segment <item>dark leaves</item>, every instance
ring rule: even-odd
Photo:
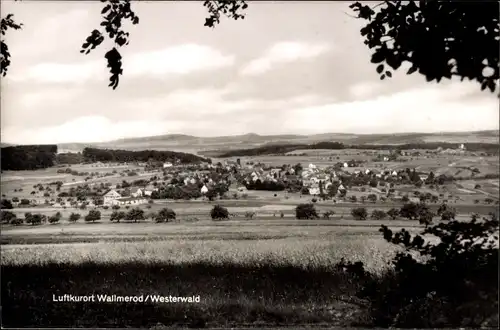
[[[358,2],[352,4],[350,8],[357,13],[357,17],[368,22],[360,31],[363,41],[373,52],[371,62],[377,65],[377,72],[385,77],[391,76],[379,69],[379,64],[385,63],[396,71],[405,60],[412,65],[407,74],[418,72],[426,77],[427,81],[440,81],[444,78],[450,79],[456,75],[462,80],[466,78],[479,84],[482,90],[498,91],[499,72],[500,26],[498,12],[499,7],[498,2],[453,2],[421,1],[415,2],[385,1],[378,4],[368,6]],[[483,76],[483,70],[487,67],[493,67],[493,73],[487,76]]]
[[[107,3],[101,12],[103,19],[99,26],[104,27],[104,33],[98,30],[94,30],[84,43],[83,42],[81,53],[87,54],[98,46],[104,41],[105,35],[110,39],[113,40],[116,46],[105,54],[111,74],[109,86],[115,90],[119,83],[119,77],[122,73],[122,69],[121,56],[116,47],[121,47],[129,44],[129,33],[124,31],[122,28],[124,18],[130,20],[134,25],[139,23],[139,18],[131,8],[130,0],[119,1],[109,0],[101,0],[101,2]]]
[[[110,68],[111,77],[110,78],[110,83],[108,86],[113,88],[115,90],[119,83],[119,75],[123,74],[121,58],[122,60],[122,58],[120,54],[116,48],[113,48],[105,54],[105,57],[107,61],[107,67]]]
[[[8,47],[3,38],[0,42],[0,73],[2,76],[6,76],[9,67],[11,62],[10,59],[11,55],[9,51]],[[13,19],[13,14],[9,14],[4,18],[2,18],[0,25],[0,31],[1,35],[5,35],[7,30],[10,28],[11,29],[17,30],[21,29],[23,24],[17,24]]]
[[[371,62],[377,64],[375,63],[380,63],[384,61],[385,59],[385,55],[382,51],[378,50],[373,54],[372,55]]]
[[[407,75],[409,75],[417,71],[418,69],[418,67],[416,66],[412,66],[412,68],[411,66],[407,72]]]
[[[203,4],[208,10],[210,16],[205,19],[205,26],[212,28],[216,25],[220,23],[220,18],[222,14],[229,18],[236,20],[240,19],[244,19],[244,14],[241,13],[242,10],[246,10],[248,8],[248,4],[242,0],[231,0],[227,1],[205,1]]]

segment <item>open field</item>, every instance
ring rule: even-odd
[[[205,221],[184,224],[126,223],[65,224],[17,228],[4,228],[2,234],[2,264],[43,264],[49,262],[78,264],[85,261],[99,263],[118,263],[127,261],[162,262],[184,263],[189,262],[232,263],[246,265],[263,262],[291,264],[295,266],[326,266],[335,264],[343,257],[354,257],[366,263],[370,270],[377,271],[383,269],[395,250],[377,233],[381,222],[370,221],[366,224],[356,224],[354,220],[336,224],[319,221],[309,224],[296,220],[281,220],[275,221],[255,220],[251,223],[234,221],[216,223]],[[413,232],[421,227],[415,223],[405,223],[401,221],[394,221],[394,229],[405,227]]]
[[[341,201],[318,201],[314,204],[318,212],[335,211],[331,219],[295,220],[295,208],[299,203],[310,203],[314,197],[295,193],[260,191],[247,191],[236,199],[208,200],[159,200],[139,207],[147,213],[169,207],[175,211],[177,219],[170,223],[155,223],[150,221],[112,223],[109,219],[113,210],[100,208],[101,219],[95,223],[68,223],[70,213],[87,214],[91,207],[85,210],[44,205],[11,209],[20,218],[28,211],[49,216],[61,211],[62,220],[56,224],[1,226],[2,303],[4,307],[4,326],[19,327],[69,327],[96,326],[151,327],[159,324],[176,327],[243,326],[261,327],[281,325],[369,326],[366,307],[356,299],[355,294],[364,281],[336,267],[341,260],[361,261],[372,276],[385,276],[390,261],[400,248],[386,242],[379,231],[380,225],[385,224],[395,231],[405,228],[412,234],[424,229],[416,220],[353,220],[351,208],[365,207],[368,212],[402,207],[403,203],[395,202],[356,203]],[[491,212],[499,213],[499,205],[483,203],[486,197],[498,201],[498,179],[469,178],[469,167],[477,167],[481,174],[498,174],[498,158],[450,156],[428,158],[424,156],[409,158],[407,162],[373,162],[374,154],[364,154],[359,150],[342,150],[335,154],[321,153],[303,156],[266,156],[242,158],[244,162],[249,160],[274,165],[301,163],[306,166],[310,163],[323,167],[352,159],[367,161],[360,167],[347,169],[351,171],[371,168],[396,170],[411,167],[468,178],[437,187],[401,185],[395,185],[396,194],[413,196],[414,192],[440,194],[458,213],[457,220],[467,221],[473,213],[486,216]],[[63,181],[62,192],[83,183],[83,177],[57,173],[57,167],[46,170],[2,173],[1,191],[8,199],[13,197],[45,200],[38,191],[35,196],[30,194],[36,184]],[[86,303],[83,312],[80,304],[52,302],[52,295],[85,295],[94,294],[200,296],[202,301],[196,304],[124,303]],[[107,173],[132,169],[138,172],[138,176],[109,176],[87,181],[88,185],[104,183],[114,184],[151,177],[162,172],[147,173],[138,167],[95,167],[91,164],[71,166],[76,171]],[[211,221],[209,213],[215,204],[226,207],[232,215],[230,221]],[[352,187],[348,194],[359,198],[372,193],[380,197],[384,195],[380,187],[366,187],[364,192],[358,187]],[[247,211],[255,212],[255,219],[244,219]],[[428,205],[435,212],[441,203]]]

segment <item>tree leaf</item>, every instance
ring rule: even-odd
[[[417,69],[417,66],[413,65],[412,68],[411,66],[407,72],[407,75],[410,75],[417,71],[418,67]]]
[[[102,9],[101,14],[104,14],[111,9],[111,6],[109,5],[107,5]]]
[[[382,64],[378,65],[376,69],[377,73],[379,73],[379,74],[383,72],[384,68],[384,66],[385,65]]]

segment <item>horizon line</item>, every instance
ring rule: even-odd
[[[252,135],[255,136],[259,136],[276,137],[290,135],[301,137],[311,137],[321,135],[335,134],[342,135],[356,135],[360,136],[377,135],[391,135],[414,134],[437,134],[435,135],[444,134],[471,133],[494,131],[500,132],[499,128],[495,129],[486,129],[470,131],[471,130],[461,131],[446,131],[424,132],[420,132],[376,133],[362,133],[340,132],[331,132],[308,134],[287,133],[279,134],[261,134],[252,132],[239,134],[229,135],[203,136],[198,136],[181,133],[168,133],[157,135],[152,135],[131,137],[119,138],[111,140],[87,142],[62,142],[44,143],[38,145],[44,145],[77,144],[102,144],[116,142],[122,142],[127,140],[140,139],[159,137],[175,136],[175,135],[202,139],[231,137],[246,136]],[[15,143],[1,141],[2,145],[35,145],[37,144]]]

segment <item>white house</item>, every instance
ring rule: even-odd
[[[141,188],[132,188],[131,191],[131,196],[134,197],[142,197],[144,193],[143,189]]]
[[[343,167],[346,168],[349,166],[347,162],[344,162]]]
[[[174,165],[170,162],[166,162],[163,164],[163,168],[168,168],[173,166]]]
[[[108,205],[113,204],[114,201],[122,197],[116,190],[112,189],[108,191],[103,195],[103,199],[104,205]]]
[[[396,170],[395,169],[392,173],[392,176],[397,176],[398,174]]]
[[[346,190],[344,186],[341,184],[340,184],[338,188],[338,190]]]
[[[428,179],[428,175],[424,174],[420,174],[422,175],[419,175],[420,180],[423,181],[427,180]]]
[[[309,194],[312,195],[318,195],[320,194],[320,190],[319,187],[313,187],[309,188]]]
[[[205,184],[201,189],[200,192],[201,190],[201,194],[206,194],[208,191],[208,189]]]
[[[142,197],[136,197],[138,198],[132,197],[126,197],[122,198],[116,199],[112,202],[112,205],[136,205],[143,204],[147,203],[147,199]]]

